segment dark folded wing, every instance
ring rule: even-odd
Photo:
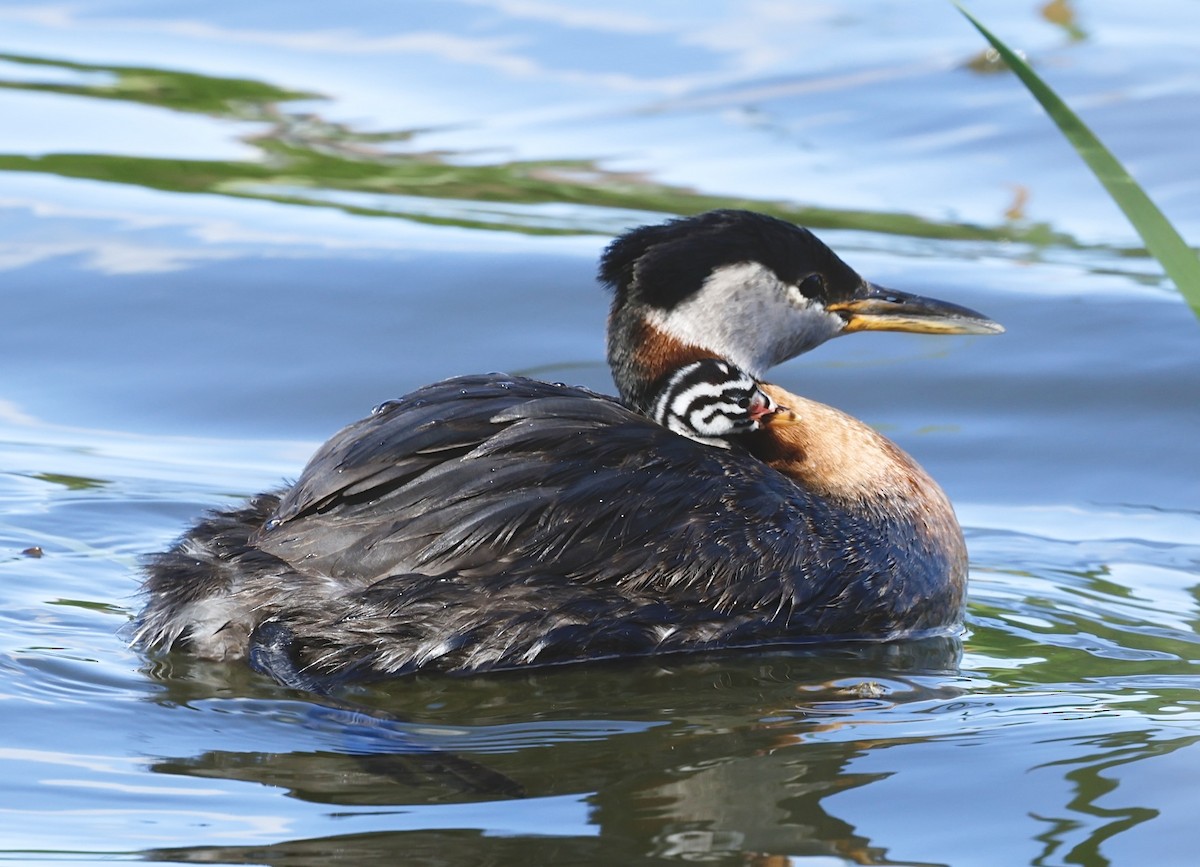
[[[827,539],[825,507],[796,485],[749,455],[703,445],[668,431],[610,399],[581,389],[494,374],[451,379],[419,390],[341,431],[319,450],[255,543],[302,571],[365,586],[387,576],[408,573],[486,577],[552,573],[574,582],[611,584],[635,593],[680,592],[718,608],[747,603],[781,604],[781,583],[792,584],[798,572],[816,564],[814,585],[801,595],[823,594],[821,563],[832,565],[847,553]]]

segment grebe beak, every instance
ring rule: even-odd
[[[896,331],[935,334],[994,334],[1006,331],[1002,325],[971,309],[955,304],[889,289],[866,282],[861,290],[851,300],[832,302],[825,307],[828,311],[840,315],[845,321],[842,333],[865,331]]]

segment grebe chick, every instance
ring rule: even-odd
[[[499,374],[459,377],[419,389],[340,431],[318,450],[293,486],[203,518],[171,550],[150,556],[135,640],[148,649],[179,648],[208,659],[245,659],[281,681],[312,689],[345,680],[394,676],[421,670],[468,672],[619,656],[774,643],[894,637],[955,630],[960,620],[966,573],[966,549],[951,506],[937,485],[900,449],[863,424],[837,411],[763,384],[771,400],[796,412],[763,415],[744,449],[714,448],[667,430],[644,415],[671,373],[695,361],[720,358],[759,380],[764,370],[840,334],[869,330],[980,334],[1003,330],[975,311],[868,284],[807,230],[749,211],[718,211],[633,230],[610,244],[599,274],[615,290],[609,324],[609,359],[621,401],[581,389]]]
[[[685,365],[667,377],[657,396],[652,399],[649,414],[652,419],[671,430],[705,444],[730,449],[729,437],[747,433],[760,429],[764,417],[778,410],[777,404],[760,388],[754,378],[727,362],[716,359],[704,359]]]

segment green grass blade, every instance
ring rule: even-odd
[[[955,2],[956,7],[992,46],[1042,106],[1120,207],[1143,240],[1148,250],[1159,262],[1182,294],[1196,316],[1200,319],[1200,259],[1117,159],[1082,121],[1033,70],[1025,61],[977,20],[961,3]]]

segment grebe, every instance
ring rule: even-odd
[[[620,656],[790,642],[887,638],[952,631],[961,620],[966,571],[966,548],[951,506],[939,487],[898,447],[854,418],[765,383],[752,382],[743,414],[724,409],[730,448],[714,448],[703,424],[654,401],[688,383],[672,377],[696,362],[725,361],[728,376],[760,379],[764,370],[838,335],[865,330],[982,334],[1004,329],[967,308],[876,287],[861,278],[806,229],[750,211],[716,211],[633,230],[609,245],[599,275],[615,291],[609,323],[609,361],[622,401],[581,389],[499,374],[460,377],[423,387],[342,430],[318,450],[294,485],[200,520],[170,551],[151,556],[135,640],[150,649],[180,647],[207,659],[244,659],[284,683],[319,690],[339,681],[394,676],[422,670],[469,672]],[[685,429],[685,437],[647,417],[651,411]]]

